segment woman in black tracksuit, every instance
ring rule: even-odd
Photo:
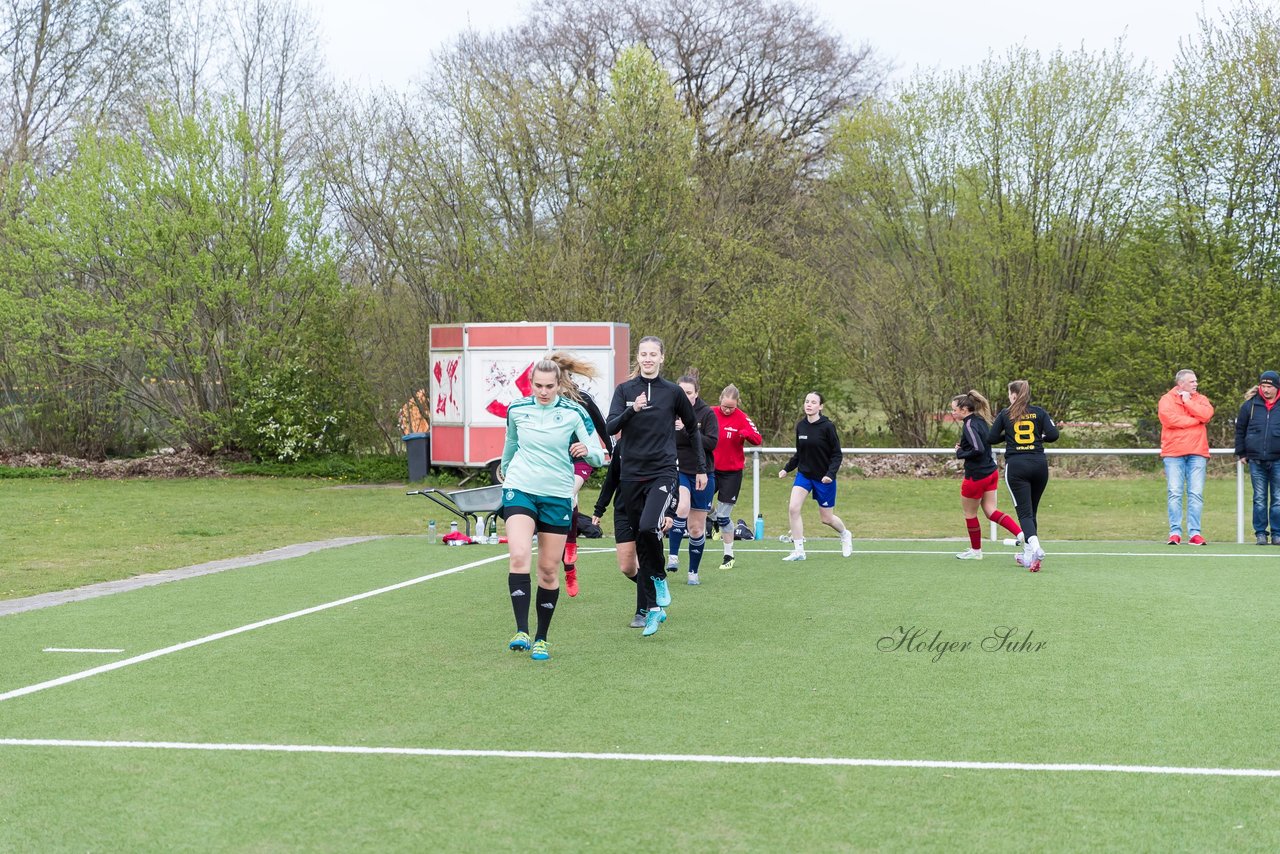
[[[606,424],[608,434],[621,433],[626,445],[620,472],[620,493],[627,517],[634,529],[641,590],[645,596],[646,614],[644,637],[656,633],[671,600],[667,584],[661,532],[666,509],[678,499],[675,423],[677,417],[687,424],[695,423],[696,417],[692,404],[678,385],[662,378],[659,373],[664,357],[661,339],[647,335],[639,341],[637,352],[637,373],[615,389]],[[707,476],[701,434],[695,431],[692,436],[697,462],[696,488],[704,488]]]
[[[626,578],[637,585],[637,596],[636,613],[628,627],[645,628],[647,610],[643,587],[639,583],[635,533],[619,497],[622,446],[620,440],[613,443],[613,451],[606,475],[593,510],[592,523],[599,526],[610,504],[614,503],[614,534],[619,570]],[[668,504],[668,510],[662,523],[663,534],[669,529],[674,519],[675,508]]]
[[[1029,383],[1024,380],[1016,380],[1008,384],[1010,406],[998,414],[989,431],[988,441],[991,445],[1006,442],[1006,463],[1005,474],[1025,540],[1024,551],[1015,558],[1019,564],[1034,572],[1039,570],[1045,554],[1040,545],[1037,520],[1038,507],[1049,478],[1049,472],[1043,444],[1059,439],[1059,429],[1047,411],[1029,403]]]

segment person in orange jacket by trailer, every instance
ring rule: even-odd
[[[403,435],[408,435],[429,432],[430,426],[428,414],[430,410],[429,400],[425,389],[420,389],[401,408],[398,415],[398,422]]]
[[[1189,545],[1207,545],[1200,528],[1204,486],[1209,449],[1206,425],[1214,415],[1214,408],[1208,398],[1197,392],[1198,382],[1195,372],[1184,368],[1176,374],[1174,387],[1161,398],[1158,404],[1158,414],[1162,426],[1161,451],[1168,487],[1167,503],[1170,534],[1167,543],[1176,546],[1182,543],[1182,517],[1184,488],[1186,495],[1186,524]]]

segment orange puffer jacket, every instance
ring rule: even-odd
[[[1214,414],[1214,408],[1208,398],[1197,392],[1184,402],[1176,387],[1163,395],[1158,404],[1159,419],[1162,425],[1161,457],[1173,457],[1194,455],[1208,457],[1209,453],[1206,425]]]

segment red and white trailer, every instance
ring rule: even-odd
[[[630,341],[628,324],[564,322],[436,324],[429,329],[431,414],[431,465],[489,468],[491,474],[500,460],[505,439],[506,412],[509,404],[531,393],[529,378],[534,363],[553,350],[565,350],[594,365],[599,375],[593,380],[577,379],[607,415],[614,387],[629,374]]]

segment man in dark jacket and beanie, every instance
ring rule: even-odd
[[[1280,373],[1268,370],[1261,374],[1257,387],[1248,393],[1235,421],[1235,454],[1242,462],[1248,461],[1253,491],[1253,524],[1257,545],[1280,545],[1280,407],[1276,406],[1280,393]],[[1270,540],[1268,540],[1268,524],[1270,528]]]

